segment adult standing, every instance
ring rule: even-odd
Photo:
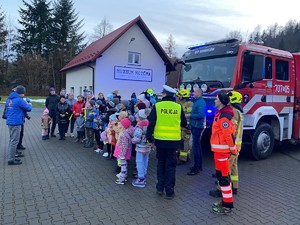
[[[194,102],[192,108],[192,110],[190,116],[190,123],[192,135],[192,148],[194,159],[194,163],[193,167],[191,167],[189,172],[187,174],[191,176],[195,175],[199,173],[199,171],[202,171],[202,151],[201,140],[202,136],[205,126],[205,112],[206,104],[203,98],[202,97],[202,89],[198,88],[194,90]]]
[[[210,141],[211,145],[211,149],[214,153],[214,160],[215,164],[216,174],[220,187],[222,194],[222,201],[218,203],[214,203],[212,207],[212,212],[218,214],[231,214],[233,206],[233,194],[230,179],[229,172],[230,174],[229,158],[231,154],[236,154],[235,135],[235,127],[233,121],[234,112],[230,105],[228,107],[229,101],[229,97],[226,92],[221,91],[216,98],[215,103],[217,110],[212,127],[212,133]]]
[[[147,139],[151,146],[153,141],[157,149],[156,156],[158,160],[157,167],[157,179],[158,181],[156,186],[157,194],[162,195],[164,190],[166,194],[166,199],[170,200],[174,198],[175,194],[174,190],[176,178],[176,170],[177,158],[176,151],[180,145],[181,135],[181,127],[186,127],[187,123],[184,112],[180,104],[175,102],[175,97],[176,91],[172,88],[164,84],[162,94],[162,101],[157,103],[154,107],[149,116],[149,124],[146,135]],[[154,136],[154,140],[153,139],[152,135]]]
[[[46,108],[48,108],[49,112],[49,116],[51,117],[52,121],[51,131],[49,132],[47,132],[51,134],[51,137],[56,137],[56,135],[54,134],[56,126],[57,120],[56,121],[57,116],[56,115],[56,111],[57,105],[59,101],[59,97],[55,92],[55,90],[52,86],[49,90],[49,95],[47,96],[45,104]]]
[[[24,95],[25,97],[26,90],[24,86],[20,85],[19,84],[9,96],[6,103],[6,123],[9,129],[9,133],[8,156],[8,165],[18,165],[23,163],[18,159],[15,159],[17,146],[20,137],[21,127],[22,126],[24,122],[25,112],[28,112],[32,110],[32,105],[23,100]]]
[[[59,132],[60,137],[59,140],[65,140],[65,135],[67,131],[68,127],[68,122],[71,110],[69,106],[66,101],[66,99],[64,95],[61,95],[60,98],[59,102],[56,109],[57,111],[57,120]]]
[[[70,136],[73,137],[74,137],[73,130],[74,132],[74,126],[76,118],[75,119],[74,114],[71,114],[71,115],[68,122],[68,127],[70,126]],[[71,110],[73,106],[76,101],[75,97],[74,99],[74,95],[73,93],[69,93],[67,96],[66,101],[70,108]],[[66,129],[68,130],[68,128]]]

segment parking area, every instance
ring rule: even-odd
[[[168,200],[156,195],[156,165],[155,152],[151,153],[146,188],[136,188],[131,185],[132,178],[124,185],[115,185],[114,162],[94,153],[92,149],[86,149],[80,144],[74,142],[73,138],[67,137],[67,141],[59,141],[57,137],[45,141],[41,139],[40,119],[43,109],[34,109],[30,114],[31,120],[26,120],[23,145],[25,146],[23,164],[16,166],[8,166],[5,158],[8,142],[8,130],[3,119],[0,119],[0,210],[0,224],[60,224],[103,224],[107,225],[112,224],[179,224],[246,224],[281,224],[300,224],[300,146],[296,146],[285,144],[281,146],[273,153],[271,158],[263,161],[255,161],[245,156],[241,155],[239,164],[240,174],[240,186],[238,194],[235,198],[235,206],[234,213],[229,216],[214,215],[210,211],[212,203],[219,200],[208,195],[209,190],[214,188],[214,179],[210,176],[214,171],[212,153],[205,152],[203,170],[199,175],[193,176],[186,175],[191,163],[177,167],[176,195],[173,200]],[[129,171],[133,171],[133,162],[130,162]],[[0,113],[4,110],[0,105]]]

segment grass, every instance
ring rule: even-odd
[[[30,98],[31,100],[31,101],[33,108],[44,108],[45,106],[45,102],[46,96],[25,96],[26,98]],[[1,96],[2,98],[0,103],[3,104],[5,104],[6,101],[8,96]]]

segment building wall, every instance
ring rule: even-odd
[[[163,61],[151,44],[138,25],[134,25],[108,49],[96,60],[95,93],[102,92],[106,96],[114,90],[118,90],[123,99],[130,99],[131,95],[134,91],[137,95],[148,88],[152,88],[156,92],[161,92],[162,88],[166,80],[165,73],[166,75],[166,67]],[[136,68],[141,69],[152,69],[152,82],[125,80],[118,80],[114,78],[114,70],[115,66]],[[141,54],[141,65],[139,66],[128,65],[128,52],[136,52]],[[135,38],[135,41],[130,42],[131,38]]]
[[[75,68],[67,71],[66,76],[66,89],[67,93],[73,92],[75,95],[75,97],[79,95],[79,94],[83,94],[83,91],[86,87],[88,90],[92,90],[92,77],[93,71],[90,67],[86,66],[80,66],[82,67]],[[95,67],[95,63],[94,63],[90,65],[94,67]]]

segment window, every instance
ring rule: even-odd
[[[276,79],[279,80],[289,80],[289,65],[288,61],[278,60],[276,60]]]
[[[260,55],[251,54],[247,52],[244,54],[244,58],[242,72],[242,81],[245,82],[249,82],[261,80],[265,78],[265,70],[264,66],[265,62],[264,56]]]
[[[74,95],[74,87],[70,87],[70,93],[73,93]]]
[[[265,61],[265,79],[272,79],[272,59],[269,57],[267,57]]]
[[[82,87],[80,85],[80,89],[79,94],[82,95]]]
[[[89,90],[92,91],[92,86],[89,86]]]
[[[141,55],[140,53],[130,52],[128,54],[128,64],[138,65],[142,64],[140,62]]]

